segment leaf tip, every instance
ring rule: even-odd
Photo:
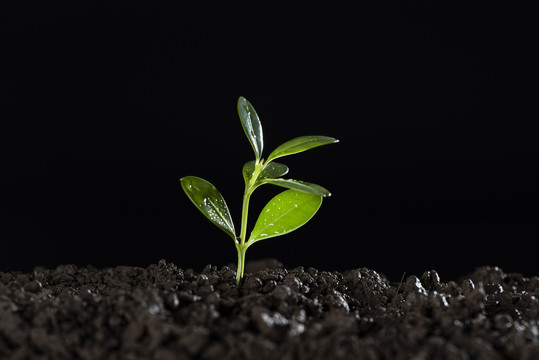
[[[328,144],[337,143],[341,142],[340,141],[340,140],[333,137],[327,136],[324,137],[328,140]]]

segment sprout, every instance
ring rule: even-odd
[[[282,178],[289,170],[287,166],[274,161],[281,157],[298,153],[320,146],[339,142],[335,138],[324,136],[304,136],[295,138],[284,143],[271,152],[266,161],[262,158],[263,144],[263,134],[260,120],[253,106],[243,97],[239,97],[237,106],[242,125],[246,135],[255,153],[255,159],[246,163],[243,167],[243,175],[245,183],[245,189],[243,201],[240,233],[238,237],[230,213],[222,194],[212,184],[201,178],[193,176],[187,176],[180,179],[182,188],[193,203],[208,219],[232,238],[236,247],[238,255],[238,262],[236,282],[239,287],[243,278],[246,251],[254,242],[286,234],[299,228],[309,221],[319,209],[323,198],[331,195],[328,190],[319,185],[291,179]],[[250,197],[256,188],[264,184],[272,184],[289,189],[273,197],[265,206],[261,212],[248,238],[247,237],[247,223]]]

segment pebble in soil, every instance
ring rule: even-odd
[[[235,271],[228,267],[206,266],[199,274],[163,261],[145,268],[122,266],[100,270],[91,267],[61,266],[55,269],[36,268],[33,273],[0,273],[0,358],[23,359],[281,359],[539,359],[539,278],[505,273],[497,267],[481,267],[461,281],[441,282],[436,271],[427,271],[419,277],[412,275],[397,283],[390,282],[380,273],[364,268],[340,272],[319,271],[313,268],[264,268],[267,262],[251,263],[241,288],[235,287]]]

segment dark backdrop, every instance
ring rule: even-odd
[[[445,281],[484,265],[497,265],[508,271],[537,275],[538,206],[537,123],[537,6],[508,3],[503,7],[490,2],[470,7],[470,2],[438,1],[362,1],[314,3],[272,2],[255,6],[250,2],[176,2],[105,2],[97,4],[13,2],[2,10],[1,126],[2,146],[1,238],[0,269],[30,271],[37,265],[52,267],[67,263],[100,267],[122,265],[146,266],[163,258],[185,268],[201,269],[206,263],[221,266],[237,261],[232,241],[198,212],[182,192],[178,178],[193,174],[211,181],[223,193],[238,227],[243,186],[241,166],[254,157],[235,110],[240,94],[254,104],[264,127],[266,155],[279,144],[295,136],[317,134],[337,137],[340,143],[281,159],[291,169],[289,177],[321,184],[333,192],[312,221],[294,233],[255,244],[247,253],[248,260],[274,256],[290,268],[299,265],[333,271],[366,266],[395,279],[435,268]],[[254,192],[251,220],[276,190],[266,186]]]

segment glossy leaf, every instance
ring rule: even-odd
[[[269,163],[267,163],[263,171],[259,174],[259,179],[272,179],[280,177],[285,175],[288,173],[289,169],[287,166],[281,163],[273,162]]]
[[[183,189],[189,198],[193,203],[209,220],[235,240],[236,239],[235,230],[228,208],[224,199],[217,189],[209,182],[201,178],[193,176],[188,176],[181,179],[180,180]]]
[[[287,188],[314,194],[326,197],[331,196],[331,194],[328,190],[321,186],[316,184],[301,181],[290,179],[264,179],[262,182],[284,187]]]
[[[280,177],[288,173],[289,170],[287,166],[283,164],[275,162],[270,162],[272,163],[268,163],[258,176],[258,179],[264,179],[268,178],[272,179],[275,178]],[[255,170],[255,161],[249,161],[244,165],[243,170],[243,174],[246,185],[250,181],[252,177]]]
[[[335,143],[339,141],[333,137],[321,136],[302,136],[290,140],[277,147],[268,157],[267,162],[269,162],[277,158],[284,156],[290,155],[301,152],[320,146]]]
[[[247,185],[251,179],[253,175],[255,170],[255,166],[256,162],[253,160],[244,164],[242,171],[245,183]]]
[[[253,229],[250,237],[248,243],[250,245],[255,242],[261,240],[286,234],[299,228],[309,221],[320,208],[322,201],[322,196],[290,189],[279,194],[269,201],[263,209]]]
[[[244,97],[240,96],[238,100],[237,107],[239,116],[244,130],[247,137],[253,148],[257,162],[261,159],[263,148],[263,136],[261,123],[257,114],[254,108]]]

